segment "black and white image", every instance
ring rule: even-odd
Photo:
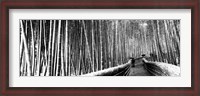
[[[177,19],[178,20],[162,19],[164,20],[156,19],[152,20],[132,19],[113,19],[85,20],[62,20],[57,19],[53,20],[43,20],[38,19],[36,20],[19,20],[20,29],[19,36],[20,41],[19,48],[19,61],[20,65],[19,67],[19,71],[20,76],[180,76],[181,73],[180,68],[181,64],[180,63],[180,39],[181,29],[180,31],[181,20]]]

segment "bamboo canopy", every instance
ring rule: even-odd
[[[161,62],[173,64],[175,66],[180,66],[180,20],[20,20],[20,62],[20,76],[78,76],[91,73],[110,68],[123,65],[127,63],[130,57],[136,58],[144,54],[150,54],[150,61],[157,62]]]

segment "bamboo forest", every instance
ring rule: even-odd
[[[98,19],[100,20],[19,20],[20,27],[19,62],[19,72],[20,76],[83,76],[91,73],[100,72],[103,70],[117,70],[116,72],[112,71],[113,75],[109,72],[109,76],[118,76],[115,74],[126,74],[122,76],[134,76],[129,74],[131,74],[139,72],[144,69],[136,69],[132,70],[131,68],[137,68],[138,64],[137,63],[138,58],[144,53],[148,58],[143,61],[148,60],[148,62],[161,62],[167,65],[168,64],[172,65],[176,67],[180,67],[180,20],[142,20],[132,19],[128,20],[122,19],[113,19],[104,20]],[[146,64],[144,68],[147,68],[151,74],[154,65]],[[132,58],[134,65],[130,66],[127,65]],[[160,63],[156,65],[162,66]],[[91,76],[97,76],[96,74]],[[102,74],[99,76],[103,76]]]

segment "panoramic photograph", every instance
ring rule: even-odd
[[[150,20],[146,19],[105,19],[86,20],[82,19],[78,20],[67,20],[62,19],[62,20],[57,19],[53,20],[37,19],[35,20],[23,19],[19,21],[20,28],[19,37],[20,41],[19,46],[19,75],[22,76],[181,76],[180,63],[180,33],[181,35],[180,24],[181,20],[177,19],[173,20],[169,19],[154,19]]]

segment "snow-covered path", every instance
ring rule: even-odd
[[[137,66],[130,69],[129,77],[130,76],[152,76],[144,67],[143,65],[137,65]]]
[[[110,68],[95,72],[83,75],[81,76],[180,76],[180,67],[170,64],[161,62],[146,62],[146,63],[139,61],[137,61],[133,64],[135,64],[135,67],[131,67],[131,63],[128,63],[114,67]]]

